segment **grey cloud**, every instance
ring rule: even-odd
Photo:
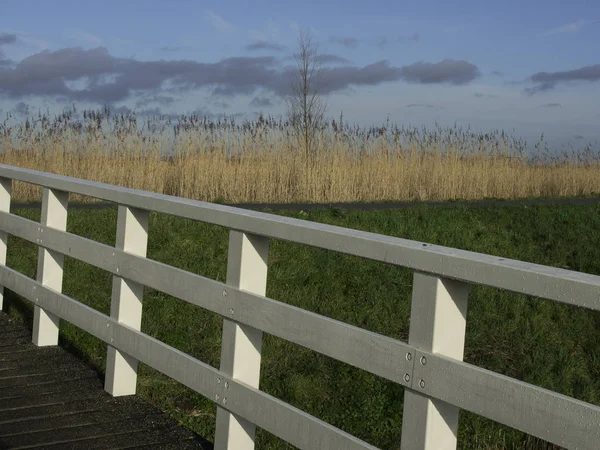
[[[474,96],[478,98],[482,98],[485,97],[485,94],[477,92],[473,94],[475,95]]]
[[[121,106],[109,106],[109,108],[113,116],[119,115],[122,114],[127,115],[132,114],[135,110],[128,107],[128,106],[123,105]]]
[[[183,47],[179,46],[164,46],[159,49],[159,50],[163,52],[177,52],[183,49]]]
[[[322,93],[326,94],[343,89],[351,85],[373,86],[384,82],[397,81],[402,79],[401,68],[392,67],[387,61],[382,61],[359,68],[349,66],[330,68],[324,68],[322,74]]]
[[[541,107],[546,108],[558,108],[563,106],[559,103],[548,103],[546,104],[541,105]]]
[[[441,83],[448,83],[456,85],[466,84],[477,78],[480,74],[478,68],[473,64],[463,60],[445,59],[438,63],[430,63],[418,62],[401,68],[401,77],[406,81],[424,84]]]
[[[415,103],[406,105],[407,108],[416,108],[414,107],[423,108],[435,108],[435,105],[429,104],[413,104]]]
[[[249,106],[251,106],[260,108],[263,107],[269,107],[273,105],[272,101],[268,98],[264,97],[255,97],[250,101]]]
[[[155,107],[153,108],[143,109],[138,112],[136,110],[136,114],[140,116],[169,116],[171,115],[164,113],[159,107]]]
[[[0,46],[10,44],[16,43],[17,39],[17,34],[0,33]],[[4,70],[14,65],[14,62],[6,58],[4,52],[0,48],[0,70]]]
[[[558,83],[566,83],[574,81],[582,81],[593,82],[600,81],[600,64],[588,66],[568,71],[554,72],[539,72],[532,75],[529,80],[536,84],[533,87],[524,89],[528,94],[532,95],[536,93],[550,90],[555,88]]]
[[[44,51],[24,59],[13,68],[0,71],[0,95],[19,99],[37,95],[72,101],[87,101],[111,104],[137,97],[144,104],[146,98],[152,98],[162,104],[171,102],[166,94],[185,94],[196,88],[210,88],[213,95],[226,97],[241,94],[252,95],[257,89],[262,88],[278,96],[289,95],[290,84],[297,70],[294,66],[283,66],[281,61],[272,56],[228,58],[215,63],[204,63],[187,60],[138,61],[132,58],[118,58],[111,56],[104,47],[93,49],[69,48],[56,51]],[[477,67],[465,61],[444,60],[438,63],[427,63],[421,62],[402,67],[394,67],[387,61],[381,61],[363,67],[347,66],[324,66],[322,74],[322,93],[326,94],[353,86],[374,86],[384,82],[403,80],[407,82],[428,84],[435,83],[466,84],[478,75]],[[322,55],[323,60],[332,63],[346,63],[343,59],[334,55]],[[85,89],[72,89],[69,83],[78,80],[85,80]]]
[[[174,103],[175,98],[171,96],[159,95],[151,95],[140,99],[136,101],[136,106],[140,107],[145,106],[152,103],[158,103],[165,106]]]
[[[330,42],[338,44],[343,46],[347,48],[351,48],[354,49],[358,47],[359,43],[359,42],[356,38],[352,37],[340,37],[332,36],[329,40]]]
[[[12,110],[13,111],[18,114],[23,116],[27,116],[29,113],[29,107],[26,103],[21,101],[16,104]]]
[[[504,81],[503,85],[504,84],[506,86],[515,87],[523,85],[524,82],[523,81],[507,80],[509,81]]]
[[[5,70],[0,72],[0,92],[15,97],[30,95],[54,95],[72,97],[77,97],[76,91],[69,90],[64,80],[71,81],[86,77],[90,77],[91,82],[101,75],[115,72],[119,61],[109,56],[107,51],[101,48],[85,51],[78,48],[70,48],[53,52],[45,51],[26,58],[16,65],[14,69]]]
[[[4,33],[0,33],[0,45],[3,45],[16,43],[17,39],[17,35],[15,34]]]
[[[239,94],[246,95],[250,95],[254,92],[258,85],[249,85],[251,84],[243,86],[229,85],[224,85],[218,86],[212,90],[212,96],[232,97]]]
[[[332,54],[321,54],[316,57],[317,61],[324,65],[327,64],[352,64],[351,61],[345,58]]]
[[[0,53],[0,71],[5,70],[13,66],[14,66],[14,62],[10,60],[5,58],[5,57],[1,50]]]
[[[125,99],[135,91],[150,91],[159,89],[165,81],[170,80],[178,89],[183,90],[212,85],[222,85],[222,90],[234,93],[252,91],[253,87],[271,83],[279,77],[275,69],[275,59],[270,57],[248,58],[231,58],[215,63],[202,63],[182,60],[174,61],[156,61],[142,62],[131,59],[116,58],[109,55],[106,49],[101,48],[86,50],[75,48],[60,50],[53,52],[45,51],[29,57],[22,61],[12,70],[0,71],[0,93],[13,97],[19,97],[31,95],[64,96],[76,100],[115,102]],[[88,83],[86,89],[80,90],[69,89],[65,81],[77,80],[85,77]],[[103,83],[103,76],[114,74],[114,83]]]
[[[495,70],[491,72],[492,75],[501,77],[505,74],[503,72]]]
[[[584,136],[582,135],[574,135],[573,138],[577,140],[585,139],[584,138]]]
[[[268,50],[274,51],[281,52],[285,50],[285,47],[277,44],[271,43],[264,41],[260,41],[246,46],[245,49],[249,51]]]
[[[547,83],[542,83],[533,87],[529,88],[525,88],[525,92],[530,95],[532,95],[541,92],[547,91],[552,89],[555,87],[555,83],[549,83],[545,82]]]
[[[136,117],[150,117],[154,116],[166,118],[177,118],[176,114],[167,113],[158,107],[139,109],[132,109],[125,105],[118,106],[110,105],[109,108],[113,115],[130,115],[135,113]]]
[[[220,108],[225,109],[229,107],[230,105],[229,103],[221,100],[213,100],[212,99],[211,104]]]

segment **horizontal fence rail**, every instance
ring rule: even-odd
[[[107,366],[107,378],[114,381],[108,390],[114,395],[134,394],[137,362],[141,361],[217,403],[219,407],[215,448],[253,448],[255,425],[302,449],[371,449],[375,447],[258,389],[261,332],[269,333],[397,383],[406,388],[402,448],[455,448],[459,409],[467,410],[566,448],[596,448],[600,439],[600,407],[463,362],[464,332],[469,284],[481,284],[600,311],[600,277],[576,272],[344,228],[92,182],[9,166],[0,165],[0,285],[24,297],[49,317],[66,320],[107,343],[114,362]],[[399,341],[263,296],[266,272],[255,272],[268,256],[268,238],[282,239],[406,267],[415,270],[409,343]],[[231,230],[228,282],[223,283],[146,258],[147,215],[151,210],[227,227]],[[139,331],[142,286],[149,287],[221,315],[229,327],[224,327],[223,354],[228,361],[219,370]],[[76,193],[119,203],[119,238],[115,248],[68,232],[62,222],[42,224],[9,213],[11,180],[43,186],[45,203],[61,197],[63,202],[46,203],[47,213],[55,215],[59,204],[66,208],[66,199],[59,193]],[[107,316],[61,293],[63,256],[72,257],[114,274],[111,316]],[[58,278],[34,280],[5,266],[6,238],[8,233],[38,245],[41,251],[60,260],[55,270]],[[115,384],[117,379],[126,379],[123,385]],[[119,311],[120,303],[130,309]]]
[[[54,291],[7,267],[0,267],[0,284],[84,330],[112,346],[130,355],[210,399],[217,401],[221,407],[255,422],[261,427],[300,448],[309,449],[321,448],[358,449],[374,449],[376,448],[261,391],[239,382],[216,369],[180,351],[60,293]],[[303,431],[297,434],[298,429]]]
[[[600,277],[588,274],[424,243],[292,218],[160,194],[4,165],[0,164],[0,176],[50,188],[88,196],[135,208],[187,218],[252,234],[295,242],[397,265],[419,271],[477,284],[481,284],[523,294],[530,295],[600,311]]]
[[[410,347],[402,342],[281,302],[235,288],[211,279],[146,258],[131,254],[80,236],[49,228],[40,227],[39,223],[3,212],[0,215],[0,229],[33,243],[39,242],[39,236],[43,235],[43,246],[99,268],[191,303],[223,316],[363,369],[393,381],[407,385],[403,377],[413,366],[404,357]]]

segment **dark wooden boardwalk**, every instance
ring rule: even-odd
[[[60,347],[36,347],[31,342],[31,333],[25,325],[10,320],[6,314],[0,312],[0,449],[130,449],[212,449],[212,445],[179,424],[137,396],[131,396],[114,398],[104,391],[97,373],[80,360]]]

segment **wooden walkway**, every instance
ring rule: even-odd
[[[212,449],[212,445],[144,401],[139,396],[113,397],[105,392],[97,373],[80,360],[60,347],[37,347],[31,343],[31,333],[24,324],[10,320],[6,314],[0,312],[0,449],[131,449]]]

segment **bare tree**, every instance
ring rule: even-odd
[[[317,46],[312,43],[312,36],[310,31],[305,32],[301,28],[298,43],[298,49],[294,56],[298,69],[291,84],[291,95],[286,99],[287,107],[286,113],[288,122],[292,127],[305,154],[307,167],[316,151],[318,134],[325,122],[326,103],[321,94],[321,76],[322,72],[320,59]]]

